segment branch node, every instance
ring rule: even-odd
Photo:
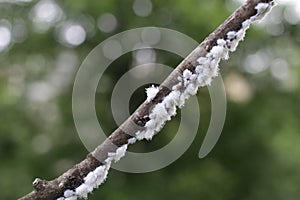
[[[39,179],[41,178],[37,178],[33,181],[32,185],[34,189],[38,192],[39,191],[44,190],[47,184],[47,181],[45,180]]]

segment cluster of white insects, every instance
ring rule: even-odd
[[[145,130],[136,132],[135,136],[128,140],[128,143],[116,149],[116,151],[108,153],[108,156],[103,165],[88,173],[88,174],[84,179],[84,183],[82,184],[74,190],[69,189],[64,192],[64,196],[57,199],[58,200],[75,200],[78,198],[87,198],[88,193],[92,192],[94,188],[98,188],[106,179],[112,161],[117,162],[124,156],[127,149],[128,144],[132,144],[139,140],[148,139],[146,140],[151,140],[154,135],[162,128],[166,121],[170,120],[172,116],[176,115],[176,109],[177,107],[181,108],[189,97],[196,94],[199,87],[202,87],[210,85],[214,77],[218,76],[219,66],[221,59],[229,59],[228,53],[235,51],[238,44],[244,38],[245,34],[251,23],[264,17],[266,13],[268,13],[273,6],[273,3],[260,3],[256,5],[257,14],[244,21],[240,30],[227,32],[227,39],[218,39],[217,43],[205,57],[201,57],[197,59],[198,64],[194,72],[187,69],[183,71],[182,75],[178,77],[178,84],[173,87],[171,91],[161,102],[154,106],[149,116],[149,120],[145,125]],[[146,89],[148,103],[158,94],[159,88],[153,86]]]

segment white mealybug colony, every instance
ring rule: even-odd
[[[146,101],[149,102],[151,102],[155,96],[156,96],[159,91],[158,87],[156,87],[152,85],[152,86],[146,89],[147,99]]]
[[[139,140],[148,139],[146,140],[151,140],[154,135],[162,128],[166,121],[170,120],[172,116],[175,116],[177,107],[181,108],[189,97],[196,94],[199,87],[209,86],[211,83],[214,77],[218,76],[219,66],[220,59],[229,59],[228,53],[235,51],[238,44],[244,38],[245,34],[251,23],[262,18],[270,11],[274,4],[272,3],[260,3],[256,5],[257,14],[244,21],[240,30],[227,32],[227,39],[218,39],[217,43],[205,57],[201,57],[197,59],[197,65],[194,72],[187,69],[183,71],[182,75],[178,77],[178,84],[174,86],[169,94],[163,98],[163,101],[154,106],[149,116],[149,120],[145,125],[145,129],[136,133],[135,136],[128,140],[128,143],[116,149],[116,151],[108,153],[108,156],[103,165],[99,166],[95,170],[88,173],[81,185],[73,190],[68,189],[64,192],[64,196],[57,199],[58,200],[75,200],[78,198],[87,198],[88,193],[92,192],[93,188],[98,188],[106,179],[112,161],[117,162],[124,156],[127,149],[128,144],[132,144]],[[147,97],[147,102],[151,102],[155,97],[159,91],[158,87],[150,86],[152,87],[146,89]]]

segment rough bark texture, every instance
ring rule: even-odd
[[[195,70],[197,58],[205,56],[216,44],[218,39],[226,39],[226,34],[230,31],[236,31],[240,29],[242,25],[242,22],[248,19],[256,14],[255,6],[259,3],[265,3],[274,2],[271,0],[248,0],[240,7],[223,23],[202,42],[188,57],[184,59],[161,85],[157,96],[150,102],[144,102],[139,107],[132,115],[101,144],[82,161],[57,178],[51,181],[42,180],[37,178],[33,183],[34,191],[19,199],[22,200],[52,200],[61,197],[66,189],[74,189],[83,183],[83,178],[91,171],[102,164],[102,161],[106,159],[108,152],[114,151],[112,143],[118,147],[128,143],[128,139],[134,136],[135,133],[144,126],[149,119],[149,113],[156,104],[162,101],[163,97],[169,94],[171,90],[169,89],[177,83],[177,77],[186,69],[193,71]]]

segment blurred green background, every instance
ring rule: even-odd
[[[43,0],[39,1],[23,0],[0,0],[0,172],[0,200],[15,199],[26,194],[32,190],[31,184],[36,176],[51,181],[73,165],[81,161],[88,152],[80,141],[74,125],[71,106],[73,81],[80,64],[91,50],[106,38],[125,30],[146,26],[157,26],[177,30],[200,42],[243,2],[235,0],[164,0],[119,0],[61,1]],[[230,61],[222,61],[221,73],[226,87],[228,103],[227,116],[224,129],[220,139],[211,153],[205,159],[199,159],[197,155],[210,120],[210,98],[206,88],[201,89],[198,95],[201,111],[201,118],[199,132],[192,145],[182,157],[169,166],[161,170],[144,174],[131,174],[110,170],[109,177],[106,183],[89,195],[89,199],[137,199],[225,199],[274,199],[299,199],[300,169],[300,132],[299,114],[300,42],[300,3],[296,0],[277,0],[279,4],[266,19],[249,30],[245,40],[231,56]],[[114,62],[100,82],[104,85],[96,94],[96,105],[99,121],[108,135],[117,127],[112,116],[110,108],[110,99],[113,87],[123,73],[132,68],[137,61],[162,63],[174,67],[180,62],[181,58],[163,51],[152,51],[150,57],[138,59],[135,52],[126,55]],[[160,148],[170,141],[177,129],[180,119],[178,115],[150,142],[141,142],[129,148],[133,151],[146,152]],[[130,109],[134,110],[145,98],[144,90],[142,86],[135,93],[130,102]]]

